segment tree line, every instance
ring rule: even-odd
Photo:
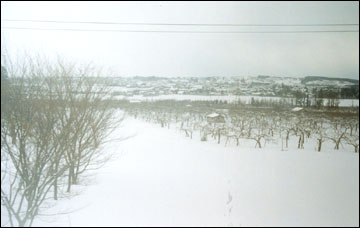
[[[296,138],[298,149],[303,149],[309,140],[315,142],[317,152],[321,152],[324,142],[331,143],[334,145],[334,149],[337,150],[345,144],[353,147],[353,152],[358,152],[359,140],[359,120],[358,115],[353,113],[331,112],[294,112],[282,110],[270,109],[261,109],[245,108],[217,110],[212,108],[201,107],[200,109],[185,106],[181,107],[178,103],[173,101],[167,108],[165,105],[167,101],[163,101],[150,104],[140,104],[129,106],[126,111],[133,117],[158,124],[164,128],[170,128],[172,126],[184,133],[185,136],[192,138],[194,133],[197,132],[201,141],[216,140],[219,144],[223,142],[225,146],[232,142],[239,146],[242,140],[251,140],[255,142],[254,146],[261,149],[266,143],[281,140],[282,146],[281,150],[289,147],[290,138]],[[208,121],[207,115],[214,111],[222,114],[225,118],[225,123]]]

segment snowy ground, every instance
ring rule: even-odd
[[[355,154],[351,148],[346,147],[339,151],[334,151],[331,142],[325,143],[322,153],[315,152],[315,147],[305,143],[305,150],[296,149],[295,137],[288,151],[281,151],[281,145],[267,144],[263,149],[254,149],[254,141],[244,142],[238,147],[233,143],[225,148],[223,141],[220,145],[216,141],[200,142],[198,134],[192,139],[185,137],[183,133],[173,128],[169,129],[129,118],[124,123],[116,134],[136,135],[128,140],[112,144],[110,150],[116,152],[118,157],[96,172],[89,186],[78,186],[83,192],[69,200],[64,198],[48,213],[55,213],[59,211],[77,210],[73,213],[41,218],[34,223],[35,226],[359,226],[359,154]]]

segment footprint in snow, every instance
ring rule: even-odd
[[[228,200],[227,204],[230,204],[232,200],[232,196],[230,192],[228,192]]]

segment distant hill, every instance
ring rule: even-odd
[[[359,80],[344,78],[335,78],[320,76],[307,76],[300,80],[302,84],[306,84],[307,82],[316,81],[326,80],[331,81],[337,81],[348,82],[359,85]]]

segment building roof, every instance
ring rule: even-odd
[[[128,101],[131,103],[141,103],[141,100],[135,99],[133,99]]]
[[[296,107],[294,108],[290,111],[295,111],[293,112],[299,111],[303,109],[302,107]]]
[[[212,113],[208,115],[207,116],[207,117],[211,117],[212,118],[220,116],[218,113]]]

